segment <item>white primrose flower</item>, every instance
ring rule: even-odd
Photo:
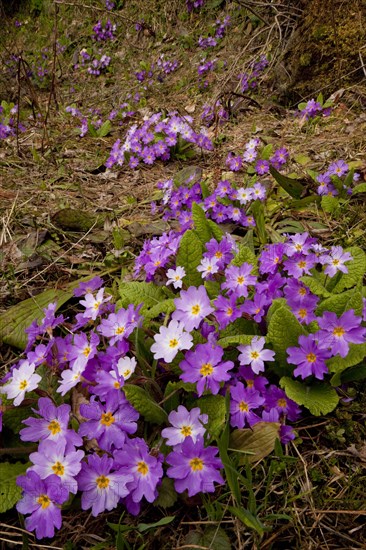
[[[17,369],[12,370],[12,377],[6,386],[0,387],[0,393],[5,393],[8,399],[14,399],[13,404],[16,406],[20,405],[24,398],[26,393],[37,388],[39,383],[41,380],[41,376],[35,373],[35,367],[34,363],[30,363],[26,360]]]

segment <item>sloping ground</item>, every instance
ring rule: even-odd
[[[1,245],[0,312],[49,288],[65,289],[70,282],[95,272],[111,278],[129,269],[145,238],[162,232],[168,224],[151,213],[150,204],[157,195],[156,182],[172,177],[188,165],[199,165],[211,188],[223,177],[228,152],[241,152],[245,143],[253,136],[291,152],[287,172],[296,174],[313,187],[306,170],[324,171],[336,158],[354,162],[363,179],[366,168],[364,159],[366,118],[363,111],[366,88],[358,77],[338,94],[332,115],[313,124],[295,116],[295,105],[285,108],[277,102],[276,69],[287,49],[278,40],[277,28],[266,24],[267,10],[258,14],[235,2],[213,2],[199,11],[188,13],[184,1],[127,2],[111,12],[102,3],[58,2],[30,2],[33,13],[20,11],[7,18],[6,31],[2,37],[0,99],[20,104],[20,120],[26,130],[0,142],[0,195]],[[215,517],[214,503],[191,501],[175,510],[180,528],[159,527],[145,535],[146,548],[225,548],[226,540],[211,547],[214,530],[208,539],[207,528],[224,527],[234,548],[365,548],[364,507],[365,460],[364,387],[360,382],[356,400],[339,408],[331,418],[304,418],[296,428],[303,445],[260,463],[253,471],[253,485],[259,511],[274,515],[270,529],[261,540],[238,520],[228,516],[221,524]],[[214,151],[196,151],[195,158],[143,164],[135,171],[126,165],[106,170],[105,163],[116,138],[124,138],[127,127],[153,113],[175,111],[193,116],[195,128],[200,126],[203,105],[220,99],[231,112],[230,121],[220,125],[217,121],[206,130],[215,143]],[[297,229],[321,238],[323,243],[365,246],[365,202],[360,198],[336,218],[310,207],[299,211],[280,210],[272,222],[279,232],[293,219],[300,224]],[[68,548],[114,548],[114,540],[105,529],[105,520],[117,524],[120,518],[114,511],[93,519],[88,513],[68,514],[53,546]],[[128,119],[113,120],[106,135],[94,135],[90,127],[84,137],[80,137],[80,120],[66,111],[66,106],[74,106],[90,121],[101,118],[104,123],[111,111],[127,101],[133,113]],[[162,79],[140,84],[133,73],[150,69],[162,53],[169,60],[178,60],[178,68]],[[237,75],[251,71],[252,62],[267,53],[271,67],[259,75],[257,89],[241,92]],[[98,50],[112,58],[109,67],[99,76],[88,74],[79,57],[83,49],[99,55]],[[214,49],[201,50],[196,42],[228,14],[232,21],[225,34]],[[94,24],[109,19],[117,26],[114,41],[97,43],[91,39]],[[4,520],[2,548],[6,548],[9,540],[20,543],[15,519],[9,514]],[[216,62],[216,70],[206,72],[207,87],[203,87],[197,72],[203,53]],[[5,344],[0,349],[0,362],[6,366],[19,355],[15,349]],[[162,517],[150,506],[137,519],[148,524]],[[133,548],[142,547],[142,538],[132,531],[129,540]],[[325,97],[343,87],[342,82],[330,90],[326,81]],[[185,537],[198,527],[197,538]],[[130,518],[125,521],[133,528],[137,522]],[[136,93],[140,94],[139,101],[132,101]],[[206,528],[206,538],[199,536]]]

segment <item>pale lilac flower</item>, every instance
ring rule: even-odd
[[[168,269],[166,274],[167,274],[168,279],[166,284],[169,285],[169,284],[173,284],[174,288],[182,288],[183,283],[182,279],[186,274],[184,267],[178,266],[176,266],[176,269]]]
[[[85,300],[81,300],[79,303],[85,307],[85,312],[83,312],[83,315],[95,321],[98,315],[99,315],[102,304],[110,300],[111,296],[104,298],[104,288],[100,288],[95,296],[91,293],[85,294]]]
[[[9,382],[0,388],[0,393],[5,393],[8,399],[14,399],[13,403],[16,407],[22,402],[25,397],[26,392],[29,392],[37,388],[39,383],[41,380],[41,376],[35,373],[35,367],[34,363],[30,363],[26,360],[21,363],[19,367],[12,370],[12,376]]]
[[[172,319],[176,321],[180,321],[184,326],[187,331],[190,331],[197,328],[203,319],[215,310],[211,307],[209,298],[205,287],[202,285],[197,288],[193,286],[189,287],[186,291],[181,291],[180,298],[175,299],[174,301],[176,308],[172,315]]]
[[[322,347],[331,349],[333,355],[339,354],[342,357],[346,357],[349,351],[349,344],[365,344],[366,328],[361,326],[362,318],[354,314],[354,309],[345,311],[338,319],[336,313],[325,311],[322,317],[318,319],[318,323],[321,330],[316,334]]]
[[[181,323],[175,320],[171,320],[167,327],[163,326],[160,327],[159,333],[154,336],[155,343],[151,346],[151,350],[154,355],[154,359],[162,359],[168,363],[172,362],[178,351],[191,348],[193,344],[193,338],[189,333],[185,332],[183,323]]]
[[[191,437],[187,437],[182,444],[179,451],[173,451],[166,457],[166,461],[170,466],[167,471],[167,476],[173,479],[176,491],[181,493],[187,489],[189,498],[199,493],[215,492],[214,483],[224,484],[224,481],[218,470],[223,466],[221,460],[215,456],[218,452],[218,448],[210,446],[204,449],[203,439],[199,438],[195,443]]]
[[[241,352],[238,357],[241,365],[245,366],[249,364],[256,375],[265,370],[264,361],[274,361],[275,352],[268,349],[263,349],[265,342],[265,337],[253,337],[251,344],[246,346],[242,345],[238,346],[238,350]]]
[[[353,258],[349,252],[344,252],[342,246],[332,246],[329,254],[320,257],[320,262],[326,266],[324,273],[332,277],[339,271],[344,273],[348,273],[348,268],[343,264],[347,261],[351,261]]]
[[[125,474],[118,471],[112,470],[114,463],[113,459],[105,455],[100,456],[94,454],[88,456],[88,463],[84,462],[82,465],[82,469],[77,478],[79,489],[82,493],[81,502],[81,506],[84,511],[92,507],[91,513],[95,517],[105,510],[111,510],[117,506],[119,501],[129,493],[127,483],[133,480],[133,476],[129,474]]]
[[[225,274],[226,280],[221,286],[222,289],[228,289],[231,293],[235,293],[236,296],[248,297],[248,286],[255,284],[257,280],[256,277],[250,274],[253,268],[251,264],[244,262],[240,267],[236,266],[230,266],[225,270]]]
[[[17,502],[16,507],[17,511],[22,514],[30,514],[25,520],[25,526],[28,531],[35,531],[37,539],[54,536],[54,528],[60,529],[62,521],[60,505],[64,503],[68,498],[69,493],[62,485],[60,478],[55,475],[48,476],[45,480],[41,480],[37,472],[29,471],[24,475],[18,477],[16,482],[23,490],[22,498]]]
[[[81,450],[68,452],[66,446],[66,440],[59,439],[56,443],[50,440],[42,441],[39,446],[38,451],[30,454],[29,457],[33,465],[26,471],[35,471],[42,480],[53,474],[58,476],[62,482],[62,486],[66,488],[70,493],[76,494],[78,490],[78,486],[75,477],[79,472],[81,468],[81,461],[85,453]]]
[[[260,418],[254,411],[259,409],[265,402],[265,398],[261,396],[261,394],[253,388],[245,388],[241,382],[239,382],[234,386],[230,387],[231,400],[230,401],[230,411],[231,415],[230,424],[234,427],[243,428],[245,424],[251,426],[260,421]]]
[[[206,278],[218,272],[219,268],[218,267],[218,259],[214,257],[210,258],[205,257],[207,258],[202,258],[201,262],[197,268],[197,269],[201,274],[203,278]]]
[[[331,358],[332,352],[320,346],[314,334],[311,334],[307,336],[302,335],[298,337],[299,347],[291,347],[287,348],[288,360],[287,358],[288,363],[297,365],[293,372],[294,376],[299,376],[303,379],[313,374],[318,379],[322,380],[328,372],[328,368],[324,360]]]
[[[203,437],[206,431],[203,425],[208,422],[208,418],[207,414],[202,414],[198,407],[193,408],[189,412],[183,405],[179,405],[177,411],[170,412],[168,419],[173,427],[164,428],[161,433],[162,437],[167,438],[166,445],[175,446],[180,445],[188,436],[192,437],[193,441],[196,442],[198,437]]]

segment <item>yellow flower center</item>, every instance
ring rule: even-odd
[[[297,244],[296,243],[295,248],[297,251],[301,251],[302,250],[302,246],[301,244]]]
[[[131,370],[127,369],[124,373],[123,371],[123,377],[126,378],[131,374]]]
[[[117,381],[115,382],[114,383],[114,388],[116,389],[120,389],[120,387],[121,387],[119,382]]]
[[[91,352],[91,348],[88,346],[84,348],[83,353],[85,357],[88,357]]]
[[[298,292],[301,296],[305,296],[306,294],[306,289],[303,287],[301,287]]]
[[[97,478],[96,479],[96,483],[99,489],[105,489],[109,486],[110,480],[106,476],[102,475]]]
[[[230,307],[229,307],[226,312],[227,316],[231,317],[233,314],[233,309]]]
[[[155,260],[154,266],[158,266],[161,265],[161,261],[157,260],[156,262]]]
[[[94,310],[98,310],[98,309],[101,304],[101,302],[95,302],[93,306]]]
[[[300,309],[298,313],[298,314],[303,320],[307,315],[307,310],[303,308],[304,309]]]
[[[238,276],[237,281],[238,284],[241,285],[245,283],[245,277],[243,276]]]
[[[192,433],[191,427],[189,426],[185,426],[184,424],[181,429],[181,434],[185,437],[190,436]]]
[[[332,262],[334,266],[335,266],[339,265],[340,261],[338,259],[334,259]]]
[[[43,494],[39,496],[37,500],[37,503],[41,505],[42,509],[46,509],[50,505],[51,501],[49,497],[47,495]]]
[[[306,355],[306,358],[309,363],[314,363],[316,360],[317,359],[315,354],[314,353],[310,353]]]
[[[217,251],[214,256],[219,259],[222,258],[223,254],[221,251]]]
[[[137,465],[137,470],[142,476],[146,476],[149,471],[149,468],[145,461],[139,461]]]
[[[100,423],[106,426],[109,426],[115,422],[115,419],[111,412],[106,412],[108,413],[103,413],[101,419]]]
[[[257,359],[259,357],[259,353],[256,351],[252,351],[251,354],[251,358],[253,359]]]
[[[124,333],[125,331],[125,327],[118,327],[115,332],[116,335],[120,335]]]
[[[204,463],[201,458],[196,457],[192,459],[191,459],[189,463],[192,470],[193,471],[202,471],[203,469]]]
[[[201,309],[201,308],[199,304],[195,304],[197,305],[192,306],[191,311],[192,314],[194,315],[198,315]]]
[[[274,263],[276,264],[279,263],[280,259],[278,256],[274,259]]]
[[[179,275],[175,275],[175,280],[178,281],[180,280],[180,276]]]
[[[57,420],[53,420],[49,423],[48,428],[48,430],[51,431],[52,435],[56,435],[57,434],[61,431],[61,427],[58,421]]]
[[[253,387],[254,385],[254,380],[246,380],[247,386],[249,388]]]
[[[200,374],[203,376],[208,376],[212,374],[213,370],[214,370],[212,365],[210,363],[206,363],[204,364],[203,364],[200,370]]]
[[[286,408],[287,407],[287,403],[286,399],[282,398],[281,398],[277,401],[277,405],[282,408]]]
[[[242,401],[239,404],[239,410],[242,412],[248,412],[249,410],[248,404],[246,402]]]
[[[298,266],[301,270],[302,269],[306,268],[306,261],[302,260],[303,261],[298,262]]]
[[[28,385],[28,381],[26,380],[22,380],[19,384],[19,388],[20,390],[24,390],[26,389]]]
[[[52,466],[52,468],[53,472],[57,475],[62,476],[64,473],[65,468],[64,468],[63,464],[58,461]]]
[[[342,337],[345,333],[345,331],[343,327],[339,326],[337,327],[335,327],[332,334],[337,337]]]
[[[177,347],[179,342],[178,341],[178,340],[174,338],[172,339],[171,339],[169,343],[169,347],[173,348]]]

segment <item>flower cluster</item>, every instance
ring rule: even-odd
[[[81,111],[77,108],[75,104],[66,106],[65,111],[75,118],[79,119],[80,124],[79,131],[80,129],[79,137],[84,137],[89,131],[93,135],[98,135],[98,131],[103,125],[103,118],[100,109],[94,109],[90,108],[88,111],[88,116],[83,115]],[[104,121],[117,121],[120,126],[124,124],[125,121],[134,116],[135,112],[131,109],[131,105],[125,101],[119,107],[112,109]]]
[[[14,105],[13,103],[8,103],[2,100],[0,107],[0,139],[5,139],[16,135],[16,117],[18,110],[18,105]],[[19,131],[25,131],[25,126],[20,123],[19,126]]]
[[[109,157],[106,163],[107,168],[111,168],[114,164],[121,165],[127,160],[130,167],[135,169],[142,162],[147,165],[151,165],[157,160],[169,160],[174,153],[174,150],[180,147],[185,148],[191,144],[199,147],[203,149],[211,150],[213,146],[209,138],[203,133],[196,133],[192,128],[192,118],[187,116],[180,116],[175,113],[171,113],[163,119],[162,113],[158,113],[151,116],[141,125],[134,124],[128,131],[125,140],[122,144],[120,138],[115,142],[113,146]]]
[[[198,9],[202,7],[204,5],[205,1],[206,0],[186,0],[186,4],[188,12],[192,12],[194,9]]]
[[[209,127],[217,121],[220,124],[222,124],[229,119],[229,114],[222,104],[220,100],[217,100],[214,105],[206,104],[204,106],[200,117],[204,124]]]
[[[137,80],[145,85],[152,85],[154,79],[159,82],[163,82],[166,76],[173,72],[177,70],[179,66],[178,60],[170,60],[166,59],[164,54],[161,54],[155,63],[148,64],[144,62],[141,63],[141,70],[134,73]]]
[[[74,70],[81,68],[86,69],[89,74],[96,76],[100,76],[108,67],[111,61],[111,57],[103,53],[102,50],[95,54],[89,50],[85,49],[80,50],[79,57],[80,61],[74,65]]]
[[[245,145],[245,149],[242,155],[235,154],[232,152],[229,153],[226,160],[226,166],[232,171],[236,172],[241,170],[245,163],[252,163],[257,160],[258,154],[257,148],[260,144],[260,140],[257,138],[253,138]],[[276,169],[280,169],[288,161],[289,154],[286,148],[283,147],[276,150],[268,160],[264,159],[259,159],[256,163],[254,171],[259,175],[263,175],[269,172],[270,165],[274,166]]]
[[[198,46],[203,49],[206,49],[210,47],[215,47],[218,43],[225,35],[227,27],[230,25],[230,16],[226,16],[223,20],[218,19],[215,23],[215,27],[213,28],[211,33],[213,36],[199,37],[198,42]]]
[[[321,116],[326,117],[330,115],[331,111],[331,107],[329,106],[327,107],[323,106],[321,102],[314,100],[316,99],[312,99],[307,102],[303,104],[303,103],[299,105],[299,111],[298,116],[305,119],[305,120],[309,120],[310,118],[314,118],[321,115]]]
[[[268,65],[268,61],[265,55],[262,55],[258,61],[254,61],[251,65],[248,72],[242,73],[238,75],[239,85],[242,93],[246,92],[258,86],[257,80],[260,75],[265,69]]]
[[[116,24],[112,24],[110,20],[108,19],[104,26],[100,19],[95,26],[94,24],[93,30],[93,34],[94,33],[92,37],[94,41],[100,42],[107,41],[111,41],[115,39],[115,33],[117,28]]]
[[[324,173],[320,173],[316,178],[318,185],[317,191],[319,195],[329,195],[334,196],[346,194],[351,196],[352,192],[352,188],[351,185],[359,180],[360,174],[350,170],[349,166],[345,161],[341,159],[330,164],[328,168]]]

